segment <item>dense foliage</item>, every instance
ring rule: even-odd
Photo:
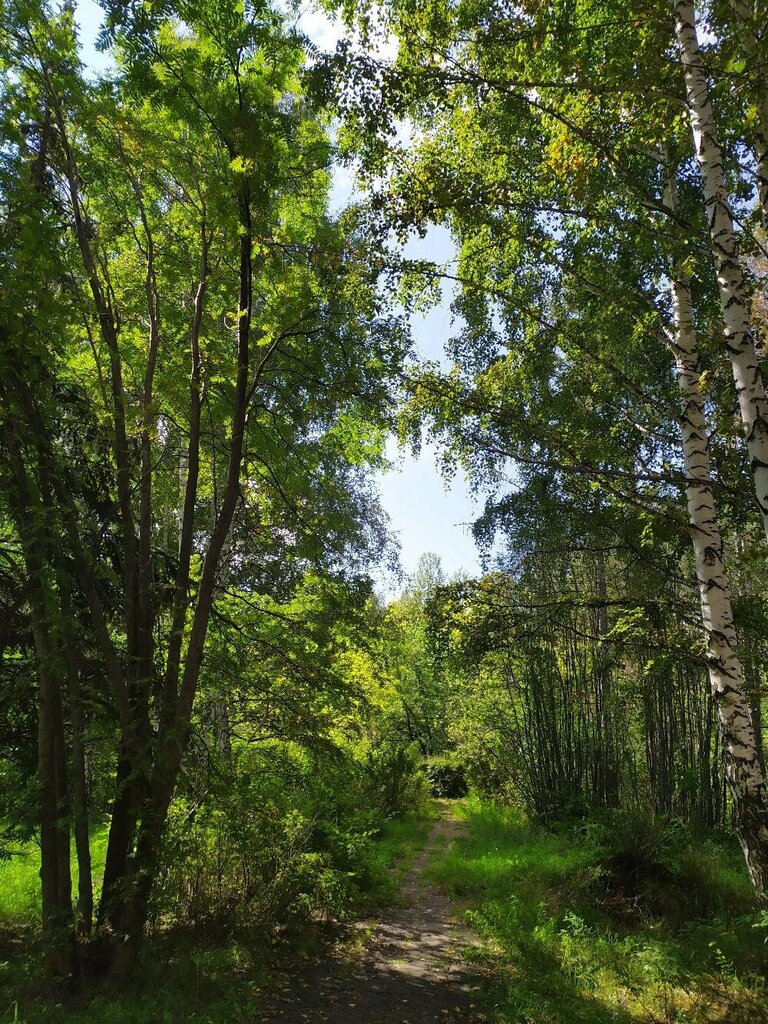
[[[768,802],[764,750],[768,408],[764,379],[768,205],[768,22],[760,2],[651,2],[443,0],[321,5],[349,34],[330,55],[303,36],[291,4],[229,0],[102,1],[105,74],[87,69],[71,3],[6,0],[0,11],[0,848],[8,870],[39,860],[40,892],[4,907],[16,925],[36,918],[49,975],[75,989],[82,975],[132,975],[144,944],[173,931],[255,935],[267,947],[282,930],[346,917],[386,896],[385,823],[471,788],[548,829],[575,828],[591,878],[578,897],[605,912],[631,904],[652,918],[665,912],[654,884],[695,877],[695,836],[722,850],[733,828],[757,897],[768,889]],[[395,601],[376,597],[373,572],[394,554],[373,481],[392,433],[405,445],[431,438],[447,475],[462,472],[486,504],[473,529],[487,571],[478,579],[445,579],[438,556],[426,555]],[[427,307],[452,287],[454,328],[441,365],[418,358],[410,342],[408,312]],[[403,242],[437,224],[451,231],[457,258],[448,265],[404,258]],[[702,872],[678,922],[727,913]],[[359,198],[336,214],[328,196],[341,161],[355,168]],[[566,920],[546,949],[575,950],[593,925]],[[747,921],[750,902],[729,858],[727,877]],[[494,909],[478,911],[481,928],[506,943]],[[384,39],[396,56],[376,56]]]
[[[659,774],[699,777],[693,801],[711,804],[705,816],[722,816],[711,772],[722,756],[734,821],[755,888],[765,889],[768,812],[761,719],[761,683],[748,623],[762,620],[762,590],[751,586],[753,567],[765,559],[768,410],[762,366],[764,319],[754,295],[763,286],[766,136],[764,67],[756,57],[765,29],[763,10],[744,3],[704,7],[713,40],[703,47],[693,3],[615,4],[404,3],[368,5],[361,30],[382,23],[400,43],[395,62],[383,69],[379,102],[364,102],[348,90],[347,140],[370,175],[372,223],[400,234],[436,223],[450,228],[458,247],[455,271],[423,261],[401,263],[406,288],[417,293],[447,274],[456,284],[454,310],[461,324],[449,346],[453,367],[422,366],[412,373],[400,430],[413,437],[427,425],[450,467],[461,466],[489,499],[476,531],[482,541],[504,540],[499,586],[480,584],[479,607],[490,605],[492,646],[505,648],[520,629],[525,638],[500,670],[518,725],[497,742],[506,749],[520,736],[529,777],[528,802],[539,809],[590,794],[605,804],[619,800],[626,738],[647,749],[651,791]],[[340,52],[327,66],[327,76],[371,77],[370,57]],[[713,702],[682,711],[696,661],[706,665]],[[639,736],[626,698],[632,678],[642,681],[645,724]],[[636,646],[619,701],[612,694],[616,659],[627,659],[626,638]],[[389,140],[397,117],[410,120],[413,140],[405,147]],[[550,620],[544,628],[517,606],[542,610]],[[657,732],[670,751],[652,758]],[[729,33],[740,38],[742,58],[734,54]],[[458,614],[476,619],[477,600]],[[697,618],[703,631],[679,629]]]

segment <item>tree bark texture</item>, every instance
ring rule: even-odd
[[[734,623],[729,580],[724,566],[723,543],[714,502],[708,435],[700,376],[697,339],[694,327],[690,285],[681,269],[674,265],[670,268],[674,325],[673,347],[678,385],[683,404],[681,425],[686,477],[686,497],[707,650],[710,684],[717,711],[725,763],[725,770],[733,805],[736,831],[742,847],[751,879],[757,892],[763,894],[768,884],[768,794],[757,745],[749,696],[746,690]]]
[[[712,253],[716,269],[727,351],[731,364],[754,482],[755,493],[765,532],[768,537],[768,399],[750,321],[748,296],[739,251],[739,243],[729,203],[723,164],[723,152],[717,136],[709,86],[698,42],[693,0],[675,0],[676,37],[684,69],[687,98],[696,156],[704,192]]]

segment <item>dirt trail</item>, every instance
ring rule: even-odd
[[[470,1024],[487,1020],[474,1006],[473,992],[480,980],[468,970],[461,956],[463,947],[477,944],[477,936],[455,919],[451,900],[440,890],[427,884],[423,875],[436,844],[453,840],[462,825],[447,815],[436,822],[424,846],[408,872],[401,891],[405,905],[391,909],[380,921],[359,924],[358,929],[372,929],[372,935],[352,960],[331,955],[318,963],[300,963],[285,974],[283,987],[270,1006],[254,1019],[263,1024],[310,1021],[331,1024],[419,1024],[438,1021],[444,1024]]]

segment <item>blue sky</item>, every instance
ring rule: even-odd
[[[422,553],[429,551],[439,554],[446,575],[479,573],[478,553],[470,532],[470,524],[480,511],[470,493],[465,479],[459,472],[449,484],[444,481],[438,469],[435,448],[425,442],[417,458],[407,451],[398,453],[394,438],[389,447],[390,456],[397,462],[397,469],[378,477],[382,502],[401,545],[401,562],[406,573],[413,572]],[[451,288],[444,286],[442,303],[425,314],[411,316],[411,326],[418,354],[424,358],[439,360],[443,357],[445,343],[455,331],[450,310]],[[442,264],[454,256],[454,248],[447,230],[432,228],[425,238],[411,241],[404,251],[408,257],[434,260]]]
[[[424,444],[418,457],[398,449],[393,438],[388,447],[388,453],[395,466],[390,472],[377,476],[382,503],[401,548],[401,561],[404,572],[412,574],[422,553],[434,552],[440,556],[445,574],[475,574],[480,571],[478,553],[470,533],[470,524],[479,511],[464,478],[458,475],[448,484],[444,482],[437,467],[436,452],[430,444]],[[446,287],[441,304],[424,315],[413,315],[411,325],[418,353],[425,358],[441,359],[445,342],[453,332],[450,310],[450,291]],[[78,0],[76,18],[79,24],[84,61],[95,73],[107,66],[107,60],[93,45],[101,20],[101,11],[95,0]],[[432,228],[424,239],[414,239],[406,248],[407,256],[444,262],[453,256],[453,248],[448,232]],[[301,19],[302,28],[323,48],[333,48],[341,33],[339,26],[330,22],[326,16],[308,6]],[[341,168],[336,175],[331,204],[339,209],[352,195],[352,184],[348,172]],[[382,578],[381,587],[389,592],[397,588],[396,582]]]

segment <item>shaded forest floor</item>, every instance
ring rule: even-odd
[[[532,827],[515,811],[472,799],[440,804],[437,819],[406,818],[389,824],[378,844],[380,886],[356,923],[305,928],[298,934],[228,936],[226,940],[168,931],[149,948],[143,976],[130,988],[68,998],[43,990],[33,924],[18,922],[6,928],[0,955],[0,1022],[82,1024],[270,1024],[309,1021],[331,1024],[415,1024],[428,1021],[526,1024],[768,1024],[768,915],[755,907],[737,850],[729,836],[678,836],[639,822],[621,831],[611,822],[572,823],[555,832]]]
[[[467,996],[460,966],[460,947],[464,933],[450,921],[449,900],[433,889],[427,894],[420,880],[433,850],[444,843],[455,823],[432,812],[424,816],[407,815],[388,822],[370,851],[369,873],[373,882],[359,911],[362,919],[352,924],[317,922],[299,929],[254,930],[223,936],[215,932],[171,929],[149,940],[140,974],[130,986],[84,985],[82,992],[68,996],[46,984],[41,967],[37,870],[40,859],[34,847],[0,866],[0,1022],[18,1024],[210,1024],[240,1024],[265,1020],[323,1020],[324,1004],[335,999],[338,1016],[328,1020],[353,1021],[350,988],[357,981],[356,994],[363,1000],[374,972],[386,976],[385,960],[398,976],[400,956],[408,958],[424,942],[435,947],[422,964],[413,955],[411,982],[402,974],[403,993],[396,997],[390,985],[378,999],[379,1008],[390,1010],[392,999],[407,1000],[409,985],[416,1005],[419,971],[424,981],[422,993],[433,1000],[436,988],[444,987],[452,1008],[467,1007]],[[333,985],[323,988],[305,1017],[285,979],[305,979],[307,984],[333,971]],[[433,964],[442,959],[439,976],[431,986],[425,982]],[[423,912],[433,914],[433,935],[418,922]],[[373,1024],[376,1019],[366,1011],[365,1018]],[[380,1021],[401,1020],[387,1015]]]

